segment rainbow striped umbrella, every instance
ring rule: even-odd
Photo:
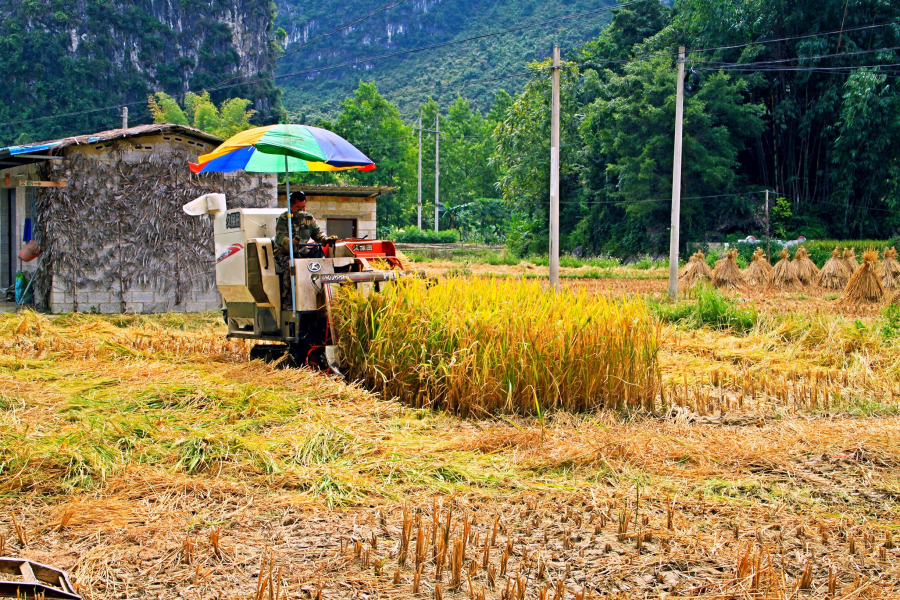
[[[329,131],[316,127],[292,124],[280,124],[246,130],[230,138],[210,153],[199,157],[197,164],[190,163],[191,172],[198,173],[243,171],[269,173],[354,170],[369,171],[376,168],[375,163],[343,138]]]

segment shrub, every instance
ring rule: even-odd
[[[701,286],[693,290],[694,299],[671,304],[654,304],[654,311],[662,321],[690,327],[707,327],[720,330],[729,329],[737,333],[746,333],[754,329],[759,322],[760,316],[757,310],[751,307],[742,307],[736,304],[734,300],[715,289],[707,286]]]
[[[458,230],[453,229],[436,232],[432,230],[423,230],[415,226],[411,226],[404,229],[394,231],[387,236],[389,240],[399,243],[459,243],[459,234]]]
[[[465,416],[504,413],[534,414],[547,409],[582,411],[600,408],[653,408],[660,381],[657,353],[659,344],[657,326],[641,299],[614,300],[582,291],[553,292],[530,280],[470,280],[453,278],[431,287],[421,280],[406,281],[367,297],[352,288],[342,293],[336,307],[336,323],[340,332],[340,341],[351,375],[387,397],[397,397],[416,407],[429,406]]]

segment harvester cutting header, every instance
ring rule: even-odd
[[[291,194],[287,176],[288,209],[228,209],[224,194],[206,194],[185,205],[185,213],[196,216],[211,214],[214,220],[216,283],[225,303],[225,316],[229,337],[263,340],[270,343],[255,346],[251,353],[252,358],[275,359],[287,354],[294,363],[310,365],[340,373],[340,358],[332,314],[332,301],[339,286],[353,285],[367,292],[381,290],[383,286],[406,275],[391,242],[379,240],[325,238],[305,209],[305,197],[300,193]],[[248,130],[234,136],[190,166],[194,173],[235,171],[241,169],[253,172],[279,173],[376,169],[373,162],[340,136],[319,128],[297,125],[276,125]]]

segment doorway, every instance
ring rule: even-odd
[[[14,188],[4,190],[0,202],[0,287],[4,290],[15,282],[16,255],[15,233],[16,213],[16,190]],[[1,301],[6,298],[0,298]]]
[[[335,235],[340,239],[357,238],[357,219],[351,218],[334,218],[328,217],[326,223],[326,228],[328,235]]]

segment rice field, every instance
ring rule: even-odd
[[[610,299],[605,296],[564,289],[556,294],[527,279],[495,280],[451,278],[433,286],[420,279],[396,286],[381,294],[345,293],[340,297],[335,318],[352,379],[358,379],[385,397],[397,397],[413,406],[446,410],[459,415],[540,414],[546,410],[588,411],[600,409],[655,408],[660,383],[657,358],[659,329],[642,300],[636,298]]]
[[[900,597],[900,319],[882,306],[842,306],[825,291],[732,297],[700,291],[674,305],[664,300],[665,280],[614,278],[565,281],[581,315],[592,301],[607,311],[627,305],[652,324],[658,379],[653,410],[604,403],[586,412],[551,406],[492,415],[473,410],[464,418],[454,400],[417,406],[384,387],[353,385],[304,370],[289,370],[247,360],[247,344],[225,340],[219,315],[107,316],[0,314],[0,555],[24,556],[67,569],[85,598],[294,599],[397,598],[401,599],[766,598],[888,599]],[[441,283],[452,295],[428,298],[447,313],[477,299],[464,296],[463,285],[498,295],[478,276]],[[472,397],[478,385],[462,377]],[[522,303],[543,310],[538,298]],[[545,348],[561,348],[546,335]],[[503,315],[514,329],[517,315]]]

